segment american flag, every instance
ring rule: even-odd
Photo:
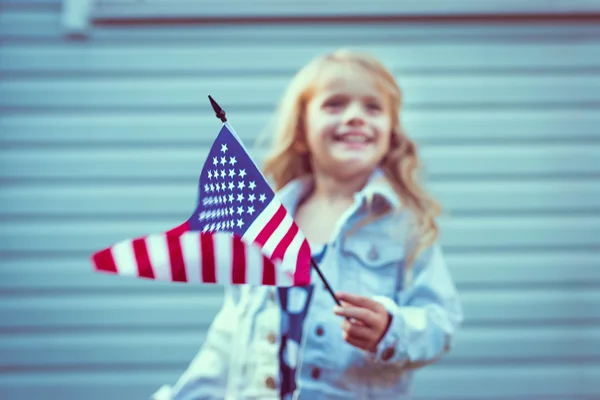
[[[307,240],[291,216],[283,206],[246,150],[241,140],[227,121],[222,127],[210,150],[199,179],[197,208],[188,221],[166,232],[123,241],[95,253],[91,259],[97,271],[154,279],[181,282],[272,285],[279,286],[302,286],[310,283],[310,271],[311,253]]]

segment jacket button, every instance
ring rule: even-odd
[[[274,344],[276,341],[276,337],[274,333],[272,332],[271,332],[267,335],[267,339],[270,344]]]
[[[322,336],[324,334],[324,330],[320,325],[318,328],[317,326],[316,333],[318,336]]]
[[[381,358],[385,361],[387,361],[393,357],[395,353],[395,351],[393,347],[387,347],[382,353]]]
[[[265,381],[265,385],[270,389],[275,389],[276,385],[275,386],[275,381],[273,377],[269,376],[270,377],[267,377]]]
[[[318,379],[320,376],[321,371],[320,368],[316,367],[313,367],[311,371],[311,377],[314,379]]]
[[[375,245],[372,245],[368,255],[369,260],[374,261],[375,261],[379,258],[379,254],[377,249]]]

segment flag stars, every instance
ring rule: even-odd
[[[266,201],[266,197],[265,194],[260,194],[259,199],[260,202],[263,203]]]
[[[221,170],[220,175],[223,180],[226,176],[225,170]]]
[[[230,165],[234,166],[237,162],[236,157],[230,157],[229,162]]]
[[[255,200],[255,196],[254,194],[250,194],[248,197],[248,201],[250,202],[254,202]]]
[[[221,165],[225,165],[227,162],[226,157],[221,157],[220,161]]]
[[[253,214],[255,211],[254,207],[253,206],[249,206],[251,207],[248,207],[247,212],[248,214],[253,215]]]
[[[238,184],[238,189],[242,190],[245,186],[245,182],[244,181],[240,181]]]
[[[242,193],[240,193],[239,195],[238,193],[237,200],[238,202],[242,202],[244,199],[244,197]]]
[[[242,215],[244,211],[243,207],[239,206],[238,208],[237,206],[237,213],[238,215]]]
[[[230,178],[236,177],[235,176],[236,174],[234,169],[230,169],[229,172],[229,174],[228,174]]]
[[[241,228],[244,224],[245,223],[241,220],[243,219],[238,219],[237,222],[237,227]]]
[[[215,166],[218,165],[219,162],[217,157],[213,157],[213,163]]]
[[[228,198],[229,203],[233,203],[234,199],[234,195],[232,194],[230,194],[229,193]]]
[[[235,186],[234,182],[232,181],[231,180],[228,184],[228,189],[230,190],[234,190]]]
[[[250,190],[254,190],[256,186],[256,185],[255,181],[251,181],[249,184],[249,188]]]
[[[247,174],[245,170],[246,169],[243,169],[239,171],[238,175],[242,178],[244,178]]]
[[[211,181],[213,177],[212,173],[213,172],[209,170],[208,173],[208,177]]]
[[[221,185],[221,190],[224,191],[226,190],[226,187],[225,182],[222,182]]]
[[[222,144],[221,147],[221,152],[225,153],[227,150],[228,149],[226,144]]]

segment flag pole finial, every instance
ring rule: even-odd
[[[217,102],[213,99],[211,95],[208,95],[211,105],[216,114],[217,119],[218,118],[224,123],[227,121],[226,114],[225,110],[222,109]]]

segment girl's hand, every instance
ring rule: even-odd
[[[336,297],[341,301],[342,307],[334,306],[334,314],[347,318],[342,323],[343,339],[350,344],[358,348],[369,351],[376,351],[377,346],[380,341],[386,332],[391,322],[391,316],[381,304],[369,298],[357,295],[345,293],[336,293]]]

